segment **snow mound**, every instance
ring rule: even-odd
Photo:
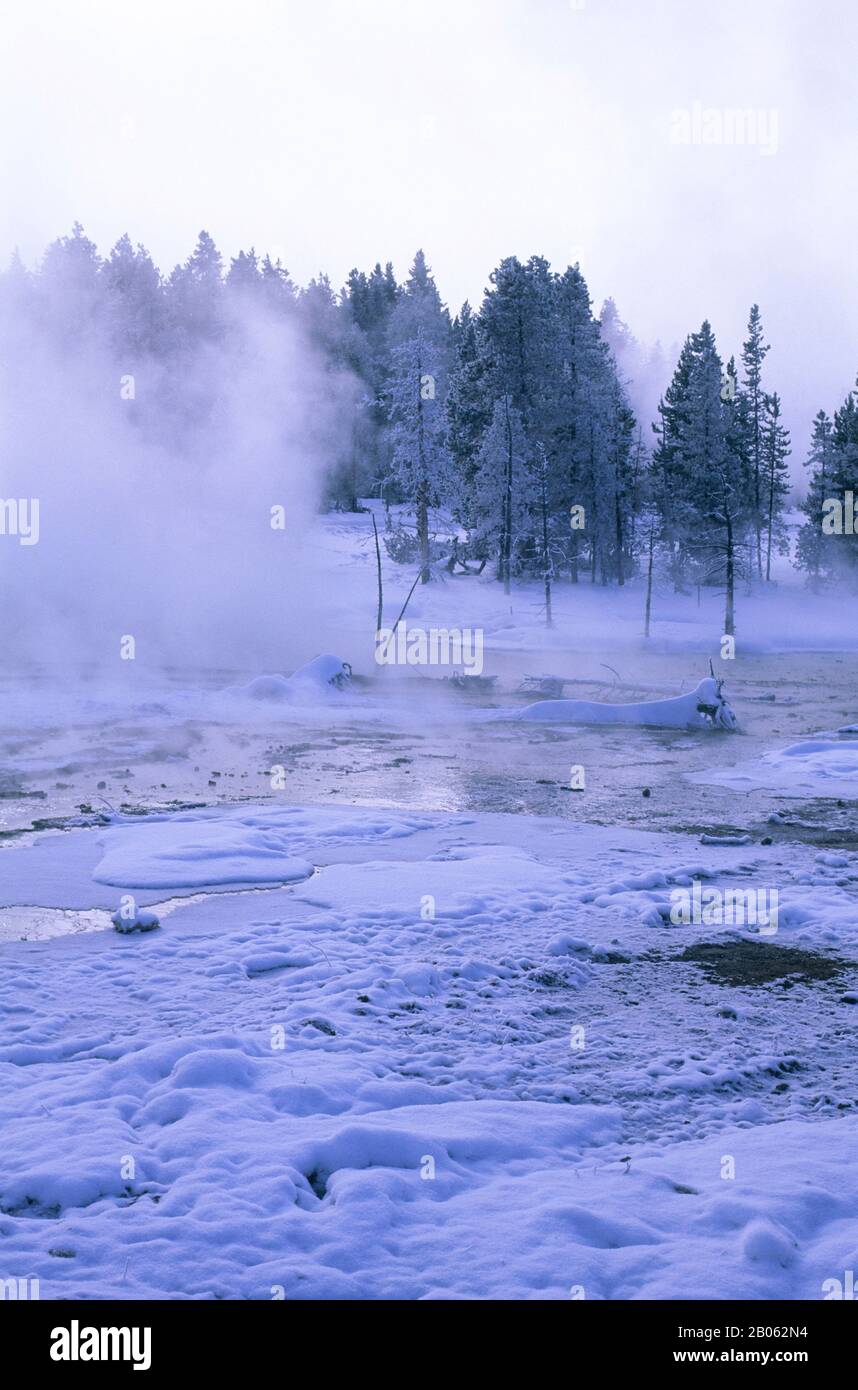
[[[693,775],[691,781],[712,783],[741,790],[769,788],[797,796],[816,797],[858,798],[858,744],[823,738],[814,738],[762,754],[760,758],[736,765],[732,768],[714,770]]]
[[[615,704],[581,700],[552,700],[536,702],[511,716],[527,721],[607,725],[623,724],[673,728],[719,728],[734,730],[737,724],[735,714],[723,696],[722,682],[711,677],[702,680],[694,690],[685,695],[657,701]]]
[[[333,655],[322,654],[298,669],[289,677],[277,674],[260,675],[243,686],[229,687],[227,693],[274,702],[290,700],[313,693],[345,688],[350,684],[352,672],[350,664]]]
[[[313,872],[313,864],[292,854],[291,822],[278,823],[277,812],[259,812],[202,819],[181,816],[112,828],[98,838],[104,852],[92,875],[96,882],[118,887],[149,889],[177,889],[229,884],[281,884],[307,879]]]
[[[320,687],[327,685],[341,688],[350,682],[352,673],[351,665],[337,657],[329,654],[323,654],[296,670],[291,678],[294,683],[309,684]]]
[[[121,933],[128,934],[135,932],[146,932],[154,930],[160,927],[160,920],[156,913],[150,910],[133,907],[130,911],[122,907],[113,914],[111,919],[116,930]]]

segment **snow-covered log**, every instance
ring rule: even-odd
[[[326,685],[342,688],[350,683],[352,672],[351,665],[328,653],[317,657],[294,672],[291,678],[292,683],[309,683],[321,686]]]
[[[287,700],[306,695],[314,690],[343,689],[350,684],[352,673],[351,665],[337,657],[329,654],[323,654],[296,670],[289,678],[278,674],[258,676],[242,687],[229,687],[229,693],[243,695],[259,700]]]
[[[723,681],[710,677],[701,681],[695,690],[678,697],[646,702],[612,704],[582,700],[551,700],[534,703],[515,713],[511,717],[529,721],[586,724],[622,724],[672,728],[720,728],[733,731],[737,726],[735,714],[723,694]]]

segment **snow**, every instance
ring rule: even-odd
[[[138,931],[143,932],[154,930],[160,927],[160,919],[156,913],[150,910],[137,908],[132,899],[127,899],[117,912],[113,914],[111,919],[117,931],[127,934]]]
[[[722,695],[722,682],[707,677],[690,693],[673,698],[655,701],[615,704],[591,701],[558,699],[537,702],[517,712],[513,717],[528,721],[588,724],[623,724],[692,729],[711,727],[734,729],[736,725],[735,715]]]
[[[836,694],[811,660],[746,663],[748,652],[852,644],[839,612],[800,590],[739,595],[739,642],[729,678],[743,737],[714,740],[697,704],[719,707],[718,680],[698,681],[720,641],[723,597],[657,594],[652,643],[641,640],[642,591],[636,581],[620,599],[585,584],[556,586],[554,630],[540,627],[536,587],[504,596],[486,576],[416,588],[408,623],[483,628],[494,691],[464,698],[426,672],[382,670],[373,663],[374,553],[365,515],[325,521],[326,561],[340,580],[325,639],[313,628],[254,668],[294,675],[223,672],[118,687],[30,684],[8,696],[0,854],[0,1240],[2,1277],[39,1277],[42,1298],[463,1299],[822,1298],[824,1283],[857,1266],[858,1115],[852,1051],[858,995],[858,859],[845,810],[833,841],[824,836],[833,797],[855,798],[852,664],[839,668]],[[712,940],[762,951],[790,947],[837,960],[834,978],[727,986],[682,953]],[[672,894],[698,882],[719,893],[778,892],[777,932],[671,921]],[[514,705],[524,673],[542,670],[601,698]],[[385,595],[394,613],[411,579],[385,556]],[[587,791],[565,797],[570,761],[587,766]],[[801,821],[785,800],[813,795],[829,800]],[[270,769],[283,763],[287,786],[275,792]],[[325,643],[340,655],[302,661]]]
[[[340,658],[329,654],[324,654],[301,666],[289,677],[275,674],[258,676],[243,686],[228,688],[228,693],[264,701],[287,701],[325,694],[332,690],[345,688],[351,680],[351,665]]]
[[[290,854],[292,821],[289,815],[265,809],[255,815],[245,813],[211,818],[192,813],[151,824],[118,827],[100,835],[103,856],[92,873],[97,882],[119,887],[165,890],[194,888],[209,885],[293,882],[311,875],[313,864]]]
[[[759,759],[739,763],[732,768],[715,770],[696,776],[691,780],[714,782],[741,791],[753,788],[770,788],[800,797],[828,797],[858,799],[858,746],[853,742],[814,737],[783,748],[764,752]]]
[[[10,884],[38,852],[74,844],[65,864],[81,895],[88,878],[94,903],[121,876],[187,893],[156,932],[123,936],[110,931],[6,945],[0,954],[0,1120],[5,1132],[0,1227],[6,1274],[39,1278],[42,1298],[567,1298],[577,1289],[587,1298],[821,1298],[822,1282],[855,1265],[858,1125],[850,1065],[841,1041],[853,1015],[842,983],[793,987],[787,1025],[778,993],[724,988],[690,964],[666,964],[663,951],[713,936],[710,928],[653,926],[647,916],[677,882],[776,883],[782,902],[778,941],[858,951],[858,927],[849,885],[858,880],[858,855],[756,845],[687,849],[687,837],[505,815],[452,815],[353,808],[244,806],[166,816],[4,848]],[[286,886],[282,866],[311,852],[315,875]],[[736,1177],[721,1175],[728,1154]]]

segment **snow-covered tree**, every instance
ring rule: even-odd
[[[796,566],[807,573],[811,587],[817,587],[822,577],[831,572],[832,548],[823,532],[824,502],[832,495],[835,467],[835,449],[832,420],[823,409],[814,418],[811,446],[805,464],[811,471],[808,492],[801,509],[806,519],[800,528],[796,549]]]
[[[661,436],[653,457],[654,490],[660,514],[660,538],[671,554],[671,565],[676,584],[692,576],[700,582],[725,584],[725,634],[735,633],[735,585],[755,514],[746,457],[741,444],[743,428],[734,363],[724,370],[709,322],[704,322],[700,330],[685,342],[673,381],[661,404]]]
[[[781,403],[777,393],[765,396],[765,416],[762,439],[763,492],[766,550],[765,579],[770,582],[773,543],[782,554],[787,548],[786,535],[783,524],[782,515],[790,489],[789,470],[787,460],[791,452],[789,431],[781,424]]]
[[[532,458],[521,414],[506,393],[494,403],[491,420],[483,438],[478,457],[471,508],[474,524],[476,548],[496,555],[496,575],[508,593],[521,546],[527,542],[532,532],[532,508],[535,496]]]
[[[683,345],[674,374],[659,404],[660,422],[652,426],[658,440],[652,458],[652,495],[658,519],[658,540],[666,555],[668,571],[675,590],[681,591],[687,582],[691,565],[691,539],[693,532],[694,514],[685,442],[689,427],[690,399],[690,385],[694,356],[693,342],[690,336]]]
[[[858,537],[846,523],[846,515],[849,493],[853,500],[858,497],[858,396],[855,391],[851,391],[840,408],[834,412],[833,425],[834,465],[830,498],[835,505],[833,510],[829,508],[824,530],[825,539],[834,558],[831,567],[833,573],[842,575],[847,574],[853,579],[858,568]]]
[[[95,337],[103,330],[105,324],[103,286],[101,275],[102,262],[95,245],[86,235],[80,223],[74,223],[71,236],[60,237],[50,244],[44,255],[36,283],[42,318],[59,347],[68,347],[72,341]]]
[[[116,243],[102,268],[102,276],[106,291],[109,332],[112,343],[120,351],[135,357],[141,354],[154,354],[162,350],[165,327],[165,301],[161,277],[149,254],[142,245],[133,246],[126,233]]]
[[[389,405],[391,448],[391,476],[414,512],[421,569],[421,582],[429,581],[429,509],[441,502],[449,481],[449,456],[446,441],[446,422],[443,403],[437,391],[442,369],[437,346],[418,325],[414,337],[406,339],[392,353],[389,387]]]
[[[744,373],[743,388],[748,398],[748,442],[753,492],[753,527],[755,539],[756,571],[760,578],[763,574],[762,539],[766,509],[765,502],[763,448],[763,435],[765,411],[765,393],[762,386],[762,367],[770,345],[765,343],[761,315],[758,304],[753,304],[750,311],[746,340],[741,351]]]
[[[209,233],[202,230],[194,250],[184,265],[175,267],[167,283],[168,310],[175,345],[180,350],[192,351],[199,344],[213,341],[221,337],[224,327],[224,294],[222,257]]]
[[[452,470],[462,486],[451,498],[454,513],[463,523],[468,524],[467,499],[476,470],[481,442],[492,416],[492,401],[487,382],[488,362],[481,348],[478,319],[466,302],[452,326],[453,351],[452,363],[446,399],[447,428]]]

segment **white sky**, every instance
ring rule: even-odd
[[[147,246],[164,271],[189,254],[201,226],[210,231],[226,257],[251,244],[279,255],[300,283],[324,268],[338,287],[351,267],[392,259],[400,276],[422,244],[450,307],[480,299],[489,271],[503,255],[543,253],[558,267],[579,258],[597,304],[609,293],[638,336],[673,344],[709,316],[725,353],[739,346],[749,304],[759,300],[770,341],[769,382],[780,389],[799,445],[818,406],[836,406],[858,373],[858,279],[855,275],[858,5],[852,0],[527,0],[145,0],[22,0],[6,8],[0,67],[0,256],[17,246],[29,264],[78,218],[103,252],[125,231]],[[777,153],[767,157],[758,147],[671,144],[671,112],[694,104],[777,112]]]

